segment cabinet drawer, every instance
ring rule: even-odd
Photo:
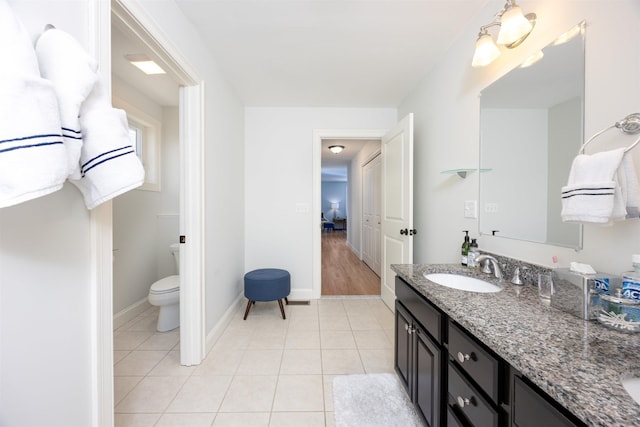
[[[556,408],[541,394],[525,382],[519,376],[514,376],[513,389],[514,396],[513,415],[513,426],[520,427],[557,426],[563,426],[570,427],[581,425],[581,423],[572,421]]]
[[[496,404],[498,403],[499,367],[499,361],[472,338],[462,329],[450,321],[449,324],[449,352],[451,356],[457,363],[482,389]]]
[[[499,420],[499,414],[492,404],[483,397],[482,393],[478,392],[473,385],[466,380],[461,372],[450,362],[448,366],[449,396],[449,404],[463,414],[474,426],[483,427],[497,427]]]
[[[395,281],[395,287],[396,297],[435,340],[439,345],[442,341],[442,336],[443,320],[442,315],[439,310],[434,307],[405,282],[400,278],[396,276]]]

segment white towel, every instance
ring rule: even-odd
[[[79,179],[70,179],[79,189],[83,195],[87,208],[92,209],[104,202],[141,185],[144,180],[144,169],[131,144],[128,125],[125,112],[112,107],[102,82],[98,80],[86,101],[82,104],[80,112],[80,123],[83,135],[83,143],[80,160],[81,166]]]
[[[617,220],[623,219],[626,215],[624,204],[620,205],[621,197],[621,188],[618,182],[618,173],[624,153],[624,148],[602,152],[591,155],[580,154],[574,160],[570,172],[567,186],[562,187],[562,208],[561,217],[564,222],[577,222],[607,224]]]
[[[10,206],[57,191],[62,187],[67,175],[66,153],[60,133],[60,121],[54,89],[50,82],[40,77],[36,57],[30,37],[5,0],[0,0],[0,52],[2,52],[2,66],[0,66],[0,207]]]
[[[98,79],[96,61],[90,57],[75,39],[67,33],[58,29],[52,28],[44,31],[36,42],[35,49],[42,77],[46,78],[52,82],[57,93],[62,128],[63,140],[68,153],[69,177],[75,179],[80,179],[79,160],[82,143],[82,137],[78,117],[81,104],[87,97]]]
[[[623,156],[622,162],[618,171],[618,181],[621,188],[622,197],[626,208],[626,217],[627,219],[640,217],[640,185],[633,160],[631,153],[627,152]]]

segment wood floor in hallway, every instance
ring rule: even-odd
[[[356,256],[348,246],[346,240],[346,231],[322,232],[322,296],[369,295],[380,295],[381,290],[380,279],[367,265]]]

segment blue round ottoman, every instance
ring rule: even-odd
[[[267,268],[265,269],[259,269],[251,271],[245,274],[244,279],[244,294],[248,301],[244,317],[245,321],[252,306],[257,301],[278,301],[283,319],[286,319],[282,299],[288,304],[287,296],[290,294],[290,275],[288,271],[280,269]]]

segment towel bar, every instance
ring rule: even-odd
[[[621,120],[610,126],[598,132],[588,139],[581,147],[578,154],[583,154],[586,146],[597,137],[608,130],[613,128],[617,128],[621,130],[624,134],[630,135],[634,135],[640,133],[640,113],[634,113],[627,116]],[[640,141],[640,137],[637,140],[625,149],[625,153],[633,149]]]

